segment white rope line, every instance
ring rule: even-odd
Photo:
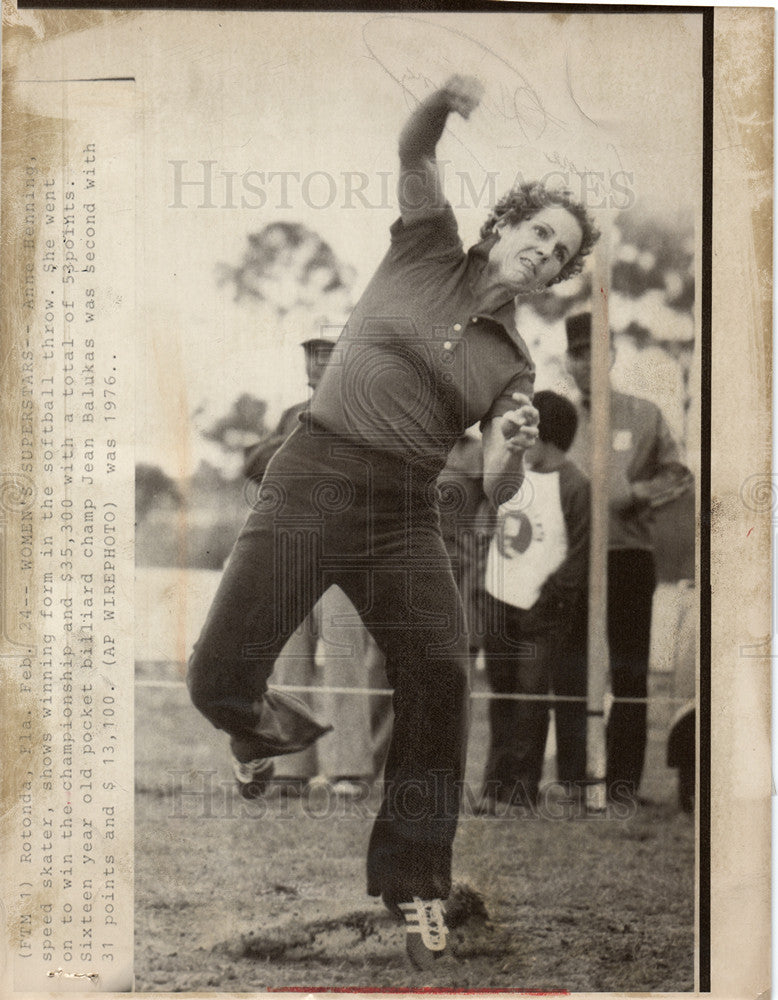
[[[392,689],[384,689],[326,686],[280,685],[270,685],[269,689],[298,694],[310,693],[373,696],[390,696],[394,693]],[[587,703],[587,697],[581,696],[545,695],[527,694],[499,694],[492,692],[471,692],[470,696],[471,700],[490,700],[535,701],[569,703]],[[610,697],[610,703],[631,704],[685,704],[693,699],[672,696],[654,696],[646,698]],[[134,682],[136,687],[165,689],[182,688],[185,684],[184,680],[138,679]]]

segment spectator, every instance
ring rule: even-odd
[[[301,415],[308,410],[311,401],[305,399],[284,411],[275,430],[258,443],[246,450],[244,464],[244,473],[247,478],[260,481],[271,458],[299,424]],[[322,334],[302,342],[305,358],[306,374],[309,388],[313,390],[317,387],[335,346],[337,337]]]
[[[323,693],[304,697],[333,727],[317,744],[277,759],[271,785],[285,794],[301,794],[313,777],[326,778],[337,795],[346,798],[362,797],[381,769],[388,739],[391,711],[390,698],[378,695],[371,704],[365,696]],[[282,686],[312,687],[320,680],[323,687],[386,687],[388,683],[383,669],[383,657],[369,633],[361,623],[351,603],[340,588],[333,587],[323,594],[311,613],[290,637],[278,658],[274,671],[274,682]],[[271,457],[296,427],[309,406],[307,399],[284,411],[276,428],[269,436],[250,449],[246,457],[245,472],[248,478],[260,480]],[[321,335],[302,342],[309,389],[315,390],[332,353],[337,338]],[[238,784],[242,792],[252,796],[254,791],[250,784]]]
[[[606,733],[606,789],[610,800],[637,797],[642,777],[647,739],[647,702],[652,600],[656,582],[651,531],[654,510],[684,494],[691,487],[692,475],[681,461],[679,449],[658,407],[644,399],[611,390],[610,399],[611,440],[608,477],[609,511],[607,632],[609,645],[611,686],[615,698],[642,699],[637,702],[616,702],[611,710]],[[591,387],[591,313],[583,313],[567,318],[567,367],[581,394],[578,431],[569,455],[583,471],[589,473],[591,460],[590,409]],[[615,356],[611,349],[611,364]]]
[[[317,692],[312,699],[317,715],[332,722],[334,730],[320,739],[314,747],[303,753],[311,753],[318,764],[316,774],[327,779],[334,793],[342,798],[353,799],[364,796],[382,769],[391,731],[392,712],[390,695],[376,695]],[[345,687],[388,689],[383,655],[349,599],[339,586],[332,586],[320,599],[313,613],[318,626],[318,638],[314,659],[323,687],[341,688]]]
[[[488,555],[485,586],[488,596],[488,628],[485,638],[487,676],[494,694],[548,695],[553,665],[561,659],[571,615],[587,586],[590,503],[589,480],[565,457],[576,433],[577,418],[574,404],[551,391],[536,392],[533,402],[539,414],[539,439],[526,456],[528,467],[521,490],[497,509],[497,524]],[[490,742],[481,807],[483,814],[497,814],[499,803],[536,808],[549,721],[548,703],[541,700],[494,699],[489,702]]]

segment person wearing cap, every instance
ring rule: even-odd
[[[400,136],[399,219],[390,227],[391,245],[345,326],[302,423],[270,461],[257,501],[236,544],[190,663],[188,679],[192,702],[214,725],[230,733],[232,752],[248,776],[262,773],[269,758],[302,748],[320,737],[324,729],[299,702],[267,687],[278,650],[324,589],[336,582],[344,589],[385,655],[388,680],[393,689],[394,725],[385,768],[383,798],[368,845],[367,890],[405,922],[407,954],[415,967],[428,967],[446,950],[445,902],[451,887],[452,848],[462,795],[468,716],[468,645],[460,599],[440,530],[435,483],[452,446],[467,428],[480,421],[483,433],[485,493],[494,501],[515,492],[523,476],[523,453],[536,441],[538,416],[531,403],[535,368],[514,324],[515,299],[579,272],[598,235],[584,208],[566,192],[549,191],[541,184],[519,184],[495,205],[482,229],[480,243],[465,253],[452,209],[445,199],[434,153],[451,113],[467,118],[479,103],[484,88],[474,78],[455,76],[416,106]]]
[[[615,702],[609,715],[606,736],[606,790],[612,800],[636,799],[642,778],[647,740],[647,702],[652,602],[656,581],[652,539],[653,511],[685,493],[692,485],[692,475],[681,460],[680,451],[658,407],[649,400],[610,390],[610,440],[608,482],[609,514],[607,628],[613,698],[642,699],[636,702]],[[587,475],[591,467],[591,314],[586,312],[566,318],[567,368],[580,392],[579,427],[569,455]],[[584,642],[586,633],[585,626],[578,629]],[[611,346],[611,364],[616,356]]]
[[[310,404],[309,398],[290,407],[283,412],[275,429],[260,441],[246,450],[244,457],[244,475],[250,479],[261,480],[270,459],[299,424],[301,415],[307,411]],[[301,343],[305,356],[305,367],[308,385],[311,390],[316,389],[336,343],[337,338],[324,329],[318,336],[309,338]]]
[[[385,698],[378,696],[372,705],[364,696],[325,692],[316,695],[316,707],[331,724],[331,731],[317,744],[279,758],[271,774],[268,767],[263,782],[238,782],[240,793],[249,799],[264,791],[267,782],[282,793],[300,794],[314,777],[325,780],[337,796],[356,799],[366,794],[381,768],[386,748],[386,718],[391,710]],[[276,685],[311,687],[319,678],[322,688],[386,687],[382,655],[371,636],[361,623],[350,601],[339,587],[331,587],[321,597],[309,615],[289,638],[277,659],[273,674]],[[273,432],[247,452],[243,469],[247,478],[260,481],[272,456],[300,423],[301,416],[308,411],[311,401],[307,399],[286,409]],[[337,339],[325,329],[318,335],[302,342],[308,386],[313,391],[318,385]]]

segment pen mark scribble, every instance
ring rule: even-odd
[[[491,59],[500,64],[503,79],[496,95],[486,96],[480,108],[488,117],[513,127],[524,143],[536,142],[552,129],[566,131],[569,123],[552,115],[544,105],[540,96],[523,74],[489,47],[466,33],[453,28],[415,18],[388,15],[367,21],[361,34],[368,54],[403,90],[407,102],[418,102],[417,90],[420,83],[431,92],[444,81],[433,81],[410,64],[401,69],[391,65],[385,42],[378,36],[377,25],[388,20],[410,23],[420,23],[462,40],[476,52],[479,63]],[[472,154],[472,150],[454,133],[460,144]],[[506,82],[505,71],[511,75],[511,83]]]

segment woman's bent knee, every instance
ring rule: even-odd
[[[217,697],[216,686],[213,681],[213,672],[209,669],[201,650],[195,648],[190,657],[186,679],[186,683],[192,703],[204,716],[209,717]]]

